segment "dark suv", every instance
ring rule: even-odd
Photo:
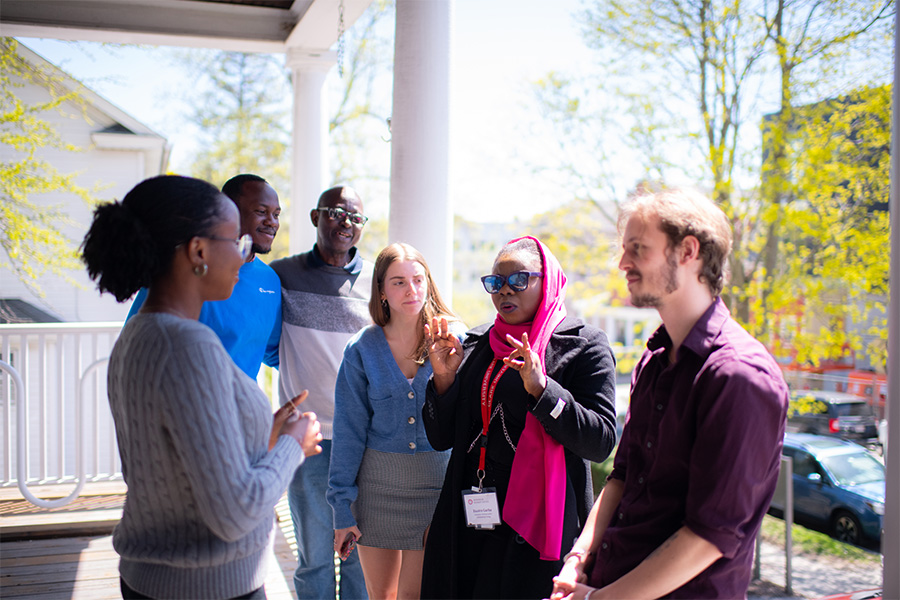
[[[851,394],[827,391],[800,390],[791,392],[791,398],[788,412],[787,431],[835,436],[862,444],[878,444],[877,421],[873,410],[866,399]]]

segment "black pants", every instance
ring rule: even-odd
[[[130,588],[126,582],[120,576],[120,587],[123,599],[128,600],[153,600],[148,596],[144,595]],[[259,588],[244,595],[235,598],[232,600],[266,600],[266,596],[264,586]]]

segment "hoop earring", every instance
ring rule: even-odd
[[[381,301],[381,303],[382,309],[385,315],[389,317],[390,313],[390,309],[387,301],[384,297]]]
[[[208,272],[208,266],[206,263],[202,263],[193,267],[193,273],[197,276],[203,278]]]

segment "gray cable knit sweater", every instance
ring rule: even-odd
[[[111,354],[108,373],[108,392],[128,492],[122,518],[113,535],[113,545],[120,557],[120,574],[132,589],[155,598],[229,598],[245,594],[262,586],[266,575],[265,554],[272,538],[274,507],[304,456],[300,445],[290,436],[281,436],[272,452],[266,451],[272,424],[272,409],[264,393],[232,361],[212,330],[200,323],[166,314],[138,314],[126,324]]]

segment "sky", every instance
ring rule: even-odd
[[[522,134],[528,121],[536,118],[528,88],[529,83],[553,70],[571,71],[591,60],[589,51],[582,42],[575,16],[581,0],[455,0],[452,30],[451,159],[451,195],[456,214],[477,221],[508,221],[546,211],[571,198],[550,185],[545,177],[535,175],[520,153],[523,142]],[[186,162],[194,147],[189,128],[185,128],[177,90],[192,85],[185,74],[153,47],[105,49],[95,44],[75,44],[51,40],[21,39],[28,46],[137,119],[168,138],[172,148],[170,168],[175,169]],[[372,205],[378,213],[387,210],[386,201]]]

